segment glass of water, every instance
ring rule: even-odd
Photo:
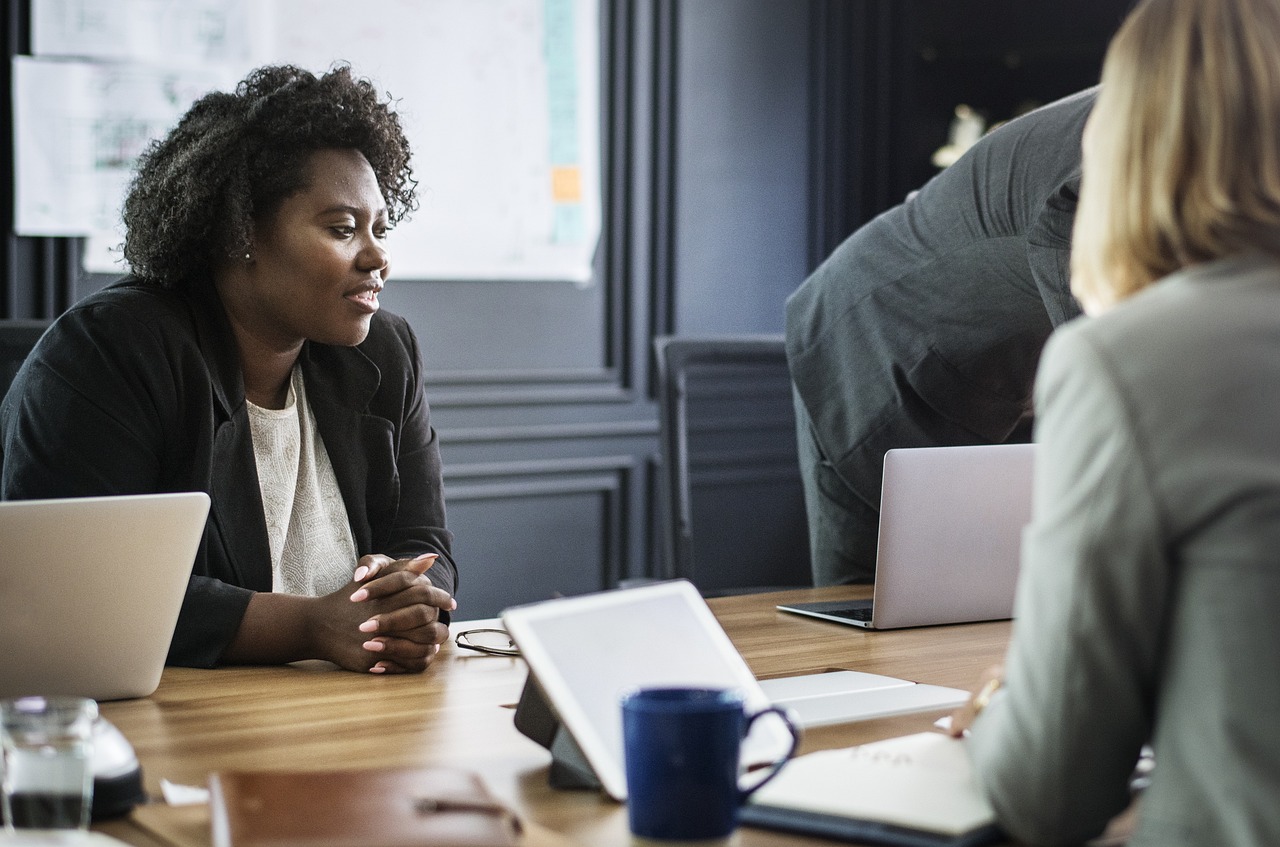
[[[93,727],[98,715],[97,704],[91,699],[64,696],[50,697],[33,696],[0,701],[0,745],[3,751],[2,803],[6,830],[39,829],[87,829],[89,825],[93,785],[91,762]]]

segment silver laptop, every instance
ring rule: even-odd
[[[1031,516],[1034,444],[895,449],[885,455],[875,583],[873,600],[792,604],[778,609],[872,629],[887,629],[1011,618],[1020,560],[1021,535]]]
[[[0,502],[0,678],[0,698],[32,694],[71,694],[103,700],[148,696],[157,688],[208,512],[210,499],[203,492]]]

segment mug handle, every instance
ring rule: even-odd
[[[757,719],[768,714],[775,714],[783,721],[791,736],[791,742],[786,752],[776,760],[768,766],[769,772],[761,779],[749,787],[744,789],[739,784],[739,802],[741,803],[775,777],[785,763],[791,759],[795,752],[800,738],[800,731],[793,721],[785,708],[780,706],[771,706],[755,713],[748,719],[743,729],[743,737],[748,734],[751,726]]]

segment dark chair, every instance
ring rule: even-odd
[[[705,338],[665,337],[655,339],[660,411],[660,434],[664,472],[665,549],[663,578],[687,577],[706,595],[812,585],[803,494],[798,464],[791,388],[782,335]]]
[[[50,321],[40,320],[0,320],[0,399],[4,396],[26,357],[49,325]]]

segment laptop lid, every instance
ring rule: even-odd
[[[0,502],[0,645],[0,698],[32,694],[71,694],[106,700],[148,696],[158,685],[210,506],[207,494],[184,493]]]
[[[992,445],[893,449],[885,454],[878,542],[876,578],[869,620],[856,618],[858,602],[797,603],[780,609],[874,629],[885,629],[1011,618],[1020,562],[1022,529],[1030,522],[1035,444]]]
[[[527,663],[530,672],[607,794],[621,801],[626,794],[620,697],[633,688],[654,686],[732,687],[741,690],[749,712],[767,707],[771,702],[695,587],[682,579],[512,607],[502,612],[502,622]],[[754,724],[743,751],[743,761],[771,761],[787,749],[790,737],[780,722],[765,719]]]
[[[1022,529],[1030,522],[1034,444],[891,449],[885,457],[872,627],[881,629],[1011,618],[1019,568]]]

